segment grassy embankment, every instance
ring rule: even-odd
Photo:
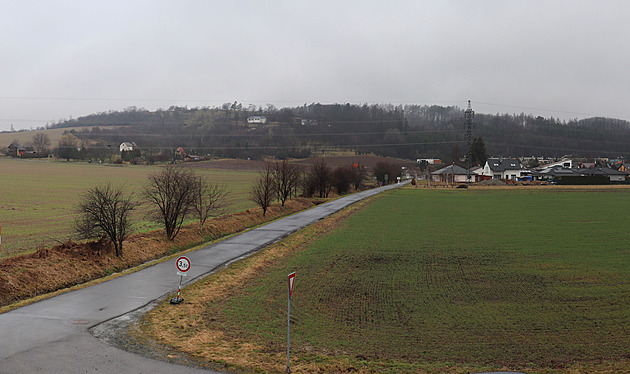
[[[284,372],[286,365],[286,274],[297,271],[292,306],[292,367],[295,372],[324,372],[459,373],[505,369],[536,373],[625,373],[630,365],[630,252],[627,233],[629,189],[512,189],[428,190],[400,189],[375,200],[362,209],[354,208],[339,215],[336,222],[326,220],[185,290],[185,303],[176,307],[163,305],[147,315],[140,328],[159,342],[167,343],[201,360],[256,372]]]
[[[0,257],[4,258],[23,253],[32,252],[39,248],[48,248],[70,237],[72,233],[72,224],[76,214],[75,209],[82,193],[89,188],[109,182],[115,185],[126,184],[129,193],[133,191],[139,200],[142,185],[146,182],[147,175],[158,170],[157,166],[106,165],[93,163],[38,160],[20,160],[0,157],[0,226],[2,230],[2,250]],[[236,212],[251,208],[256,205],[248,200],[250,187],[259,174],[255,171],[211,170],[197,167],[196,172],[219,184],[226,184],[230,193],[228,197],[229,211]],[[138,209],[134,215],[136,232],[144,232],[159,229],[158,225],[147,220],[145,216],[146,206]]]

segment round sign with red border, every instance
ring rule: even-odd
[[[187,272],[190,268],[191,264],[189,259],[185,256],[181,256],[176,260],[176,264],[177,270],[183,273]]]

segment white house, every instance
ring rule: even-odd
[[[436,182],[457,183],[463,183],[467,182],[468,173],[466,169],[463,168],[456,165],[450,165],[443,168],[432,173],[431,172],[431,177],[432,181]],[[475,180],[474,173],[471,177],[473,182]]]
[[[442,164],[442,161],[439,159],[434,159],[426,158],[424,159],[417,159],[417,163],[419,164],[423,162],[423,161],[430,165]]]
[[[138,146],[133,142],[124,142],[120,144],[119,149],[120,147],[120,152],[127,151],[133,151]]]
[[[485,176],[489,176],[495,179],[510,179],[515,180],[522,177],[522,172],[524,171],[518,159],[488,159],[484,165],[483,174]]]
[[[250,124],[266,124],[267,120],[268,119],[264,116],[250,116],[247,118],[247,122]]]

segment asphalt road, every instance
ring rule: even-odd
[[[104,322],[139,309],[177,289],[179,279],[173,259],[103,283],[44,300],[0,315],[0,373],[207,373],[211,372],[190,367],[171,364],[135,355],[106,344],[90,335],[88,329]],[[252,253],[334,213],[360,200],[398,186],[391,185],[362,192],[329,202],[238,235],[187,254],[192,264],[184,283],[189,283],[209,273],[218,267]]]

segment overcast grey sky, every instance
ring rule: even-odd
[[[465,106],[469,98],[478,113],[530,113],[546,117],[575,118],[605,116],[630,120],[630,36],[630,1],[488,0],[466,1],[321,1],[225,1],[179,0],[175,1],[97,0],[58,1],[0,0],[0,131],[42,126],[51,121],[133,106],[151,110],[173,106],[215,106],[234,101],[258,105],[295,106],[307,103],[378,103]]]

